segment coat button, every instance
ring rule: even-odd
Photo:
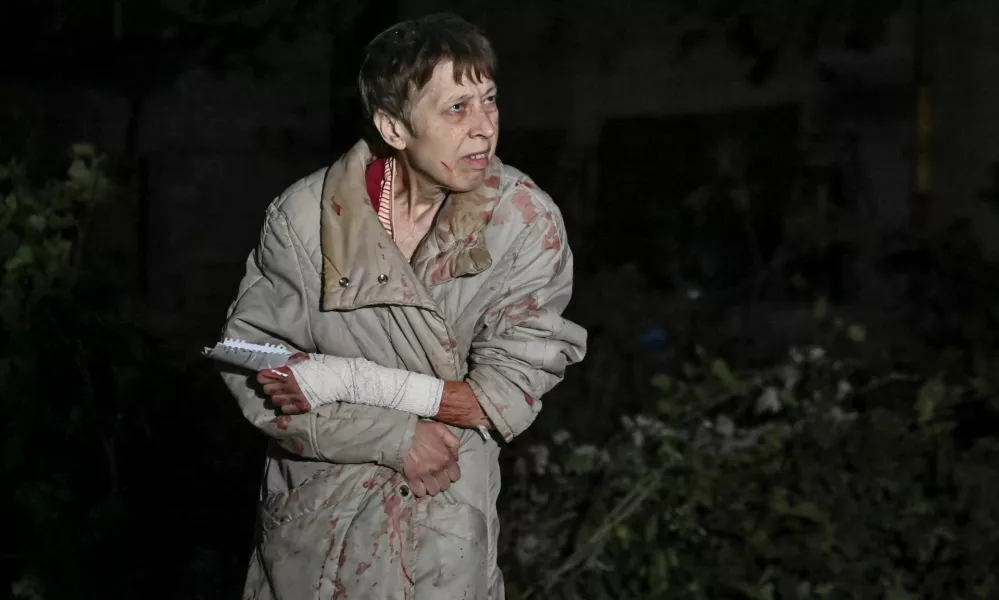
[[[345,277],[341,277],[338,282],[339,286],[341,287],[345,287],[349,286],[350,282],[349,278]]]
[[[408,486],[404,485],[403,484],[400,488],[400,495],[403,497],[408,497],[410,490]]]
[[[378,283],[383,284],[387,283],[389,277],[385,274],[380,274],[377,279]]]

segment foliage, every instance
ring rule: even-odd
[[[65,176],[37,186],[24,166],[14,161],[0,167],[0,261],[3,265],[3,285],[0,294],[0,400],[5,417],[0,424],[0,478],[7,482],[0,506],[11,519],[4,531],[6,554],[0,555],[0,572],[11,576],[15,598],[101,597],[150,597],[149,585],[167,571],[177,580],[170,591],[189,598],[219,596],[231,573],[243,572],[255,484],[242,454],[257,447],[244,432],[219,427],[219,423],[239,423],[229,414],[219,414],[218,403],[203,403],[195,420],[179,404],[188,397],[179,390],[194,390],[194,399],[220,392],[208,369],[196,369],[176,349],[144,333],[119,262],[93,245],[94,222],[123,198],[121,190],[107,174],[107,159],[85,144],[73,146]],[[205,525],[190,492],[212,480],[217,502],[245,509],[210,515],[210,521],[223,526],[229,512],[240,525],[227,531],[221,548],[197,537],[197,528]],[[192,465],[182,448],[190,443],[203,458]],[[110,569],[116,576],[94,577]]]
[[[993,294],[974,296],[999,278],[969,247],[944,241],[908,240],[907,251],[893,253],[883,267],[899,279],[909,337],[895,341],[876,321],[866,327],[824,299],[804,308],[813,316],[806,338],[781,356],[733,357],[734,340],[719,337],[720,312],[741,301],[646,290],[640,274],[629,268],[581,282],[569,316],[588,327],[591,348],[586,362],[550,395],[537,425],[505,452],[501,558],[510,598],[564,598],[989,598],[998,595],[996,520],[999,359],[994,353],[998,325]],[[123,280],[121,262],[96,246],[94,222],[125,197],[107,174],[107,159],[85,144],[72,148],[64,175],[41,184],[17,161],[0,167],[0,261],[4,266],[0,305],[0,401],[6,417],[0,425],[0,475],[9,485],[0,505],[11,518],[0,566],[16,598],[122,597],[217,598],[239,593],[249,548],[261,438],[239,416],[213,372],[198,360],[145,332],[139,303]]]
[[[999,592],[996,576],[999,511],[990,499],[997,490],[999,447],[994,432],[967,425],[996,415],[998,363],[980,357],[974,370],[962,372],[940,354],[936,371],[901,362],[882,352],[863,326],[832,317],[827,302],[815,305],[815,345],[791,349],[786,360],[761,368],[738,370],[700,346],[675,374],[654,376],[652,384],[657,391],[641,411],[621,417],[618,433],[600,444],[578,442],[568,430],[557,431],[514,461],[505,481],[503,555],[511,598],[893,598],[991,598]]]

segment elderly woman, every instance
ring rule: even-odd
[[[503,582],[497,563],[498,436],[508,441],[528,427],[541,408],[541,399],[585,353],[586,331],[560,316],[571,295],[572,259],[559,209],[527,176],[495,158],[499,124],[492,46],[477,29],[455,16],[436,15],[396,24],[370,42],[358,80],[371,132],[333,165],[295,183],[270,205],[260,238],[227,319],[223,336],[258,343],[280,343],[299,352],[287,366],[250,376],[228,369],[222,374],[247,419],[271,438],[262,486],[258,534],[246,584],[245,598],[427,598],[503,598]]]

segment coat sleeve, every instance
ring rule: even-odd
[[[535,219],[514,245],[516,249],[506,261],[508,268],[501,299],[486,312],[484,335],[480,334],[472,343],[469,356],[470,369],[466,379],[489,418],[505,440],[509,440],[526,430],[541,409],[541,397],[562,380],[567,367],[582,360],[586,346],[586,330],[561,316],[571,297],[573,262],[561,219],[557,213],[547,212]]]
[[[255,373],[222,365],[222,377],[249,422],[278,442],[281,447],[305,458],[340,464],[377,463],[401,471],[415,431],[417,417],[406,412],[354,404],[347,408],[339,403],[324,406],[302,415],[280,415],[267,401],[255,382]],[[230,307],[222,338],[236,338],[255,343],[280,343],[296,351],[318,352],[310,326],[311,312],[304,284],[302,265],[308,266],[305,249],[301,247],[284,214],[272,204],[261,234],[260,243],[247,259],[246,272],[239,287],[237,298]]]

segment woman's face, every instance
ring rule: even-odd
[[[445,61],[437,65],[428,84],[413,97],[410,118],[412,131],[404,127],[398,130],[401,143],[385,140],[404,153],[410,166],[430,184],[458,192],[472,191],[482,185],[485,171],[495,154],[498,137],[499,113],[496,101],[496,85],[492,80],[484,78],[477,81],[465,76],[460,83],[455,81],[453,62]]]

